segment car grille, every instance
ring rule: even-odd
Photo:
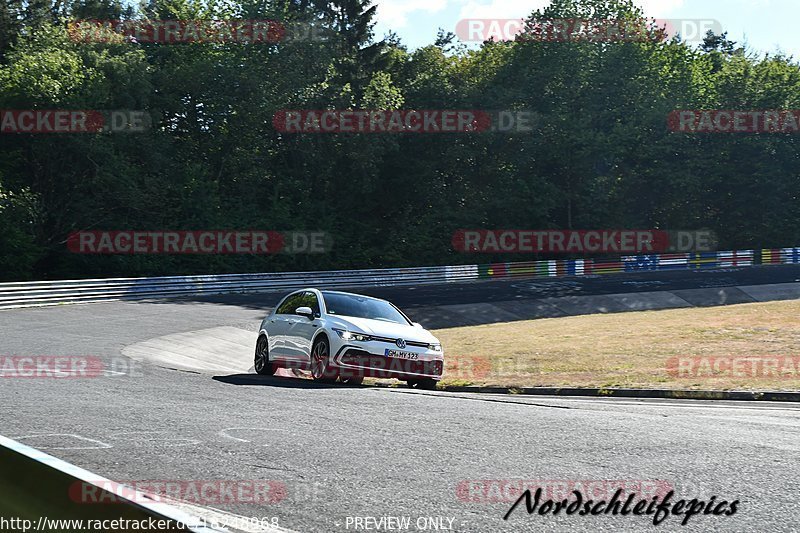
[[[390,344],[396,344],[397,338],[393,338],[374,336],[370,336],[372,340],[389,343]],[[406,340],[406,345],[409,346],[428,348],[429,344],[424,342],[416,341]]]

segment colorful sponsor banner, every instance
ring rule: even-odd
[[[618,260],[587,260],[587,273],[596,274],[604,274],[619,273],[624,271],[624,265],[622,261]]]
[[[652,271],[658,270],[660,262],[659,255],[655,254],[649,255],[628,257],[624,258],[624,268],[625,272]]]
[[[685,270],[695,270],[749,266],[754,265],[754,251],[697,252],[676,254],[653,254],[626,256],[616,259],[547,260],[543,261],[498,263],[478,265],[473,266],[477,271],[477,278],[531,277],[554,277],[609,274],[627,272],[643,272]],[[781,250],[763,250],[764,263],[770,262],[770,258],[774,258],[774,262],[800,263],[800,248]]]
[[[800,263],[800,248],[786,248],[782,249],[765,249],[761,251],[761,260],[762,264],[796,264]]]
[[[754,251],[751,250],[747,251],[734,251],[718,252],[718,266],[721,268],[725,268],[747,266],[752,266],[754,263]]]

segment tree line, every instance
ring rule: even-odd
[[[718,234],[720,250],[800,245],[798,138],[796,134],[686,134],[668,128],[670,112],[687,109],[800,109],[800,70],[792,56],[755,52],[711,32],[699,46],[674,38],[620,42],[551,42],[525,38],[466,47],[453,33],[441,29],[430,45],[410,51],[396,35],[375,36],[375,6],[368,0],[240,0],[223,3],[188,0],[154,0],[135,6],[115,0],[11,0],[0,3],[0,109],[146,110],[152,122],[140,132],[63,134],[0,133],[0,278],[10,280],[386,267],[524,260],[546,257],[534,254],[466,254],[453,249],[452,238],[458,229],[592,229],[596,228],[709,229]],[[325,231],[333,241],[329,252],[316,254],[92,255],[74,253],[67,245],[68,236],[78,230],[216,230]],[[274,116],[283,110],[522,110],[536,114],[534,129],[466,134],[288,133],[273,126]],[[71,21],[88,20],[276,20],[288,26],[324,28],[323,38],[250,43],[204,42],[169,44],[110,38],[96,43],[74,38]],[[644,15],[628,0],[554,0],[550,6],[530,14],[529,22],[582,18],[641,20]]]

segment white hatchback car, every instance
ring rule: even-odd
[[[261,323],[255,351],[254,367],[257,373],[264,375],[274,374],[277,368],[297,368],[310,370],[314,381],[333,383],[338,379],[349,384],[360,384],[364,377],[394,378],[407,381],[411,388],[434,389],[443,375],[444,355],[440,341],[419,324],[413,322],[393,304],[381,299],[344,292],[304,289],[288,294]]]

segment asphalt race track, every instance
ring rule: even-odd
[[[793,496],[800,490],[800,410],[792,404],[610,399],[530,398],[317,385],[298,379],[178,371],[147,364],[128,365],[120,354],[124,347],[159,336],[221,326],[253,329],[279,295],[261,294],[143,302],[121,302],[0,311],[1,355],[91,355],[103,358],[111,370],[94,379],[0,378],[0,433],[114,480],[272,480],[286,487],[285,496],[273,503],[224,502],[207,506],[245,517],[277,517],[280,527],[299,532],[356,531],[354,517],[410,517],[410,532],[438,517],[454,531],[796,531],[800,518],[800,505]],[[524,280],[361,290],[389,298],[410,311],[421,305],[463,304],[557,295],[564,291],[594,294],[796,282],[800,277],[799,267],[769,267],[711,272],[684,272],[610,276],[534,282]],[[513,503],[496,488],[520,480],[559,483],[612,481],[673,488],[678,499],[741,501],[734,516],[697,515],[684,527],[674,515],[656,527],[648,516],[528,516],[522,505],[504,523],[503,516]]]

